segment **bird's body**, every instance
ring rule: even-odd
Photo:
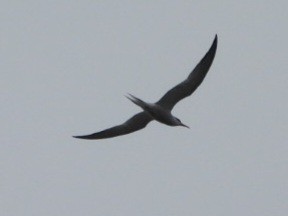
[[[127,98],[137,105],[139,106],[146,112],[155,120],[164,124],[171,126],[178,126],[179,124],[179,119],[178,119],[172,115],[170,110],[163,107],[156,103],[147,103],[141,100],[130,94],[129,93],[129,98],[127,95]]]
[[[157,120],[157,121],[170,126],[177,126],[178,124],[176,117],[173,116],[169,110],[163,109],[164,108],[156,104],[149,110],[144,110],[147,111],[153,118],[153,119]]]
[[[154,103],[148,103],[141,100],[130,94],[126,97],[130,100],[135,104],[143,109],[143,111],[135,115],[128,120],[122,124],[93,134],[81,136],[74,136],[75,138],[88,139],[97,139],[110,138],[134,132],[143,128],[151,121],[154,120],[170,126],[182,126],[190,128],[184,124],[177,118],[172,115],[171,111],[177,102],[188,96],[192,94],[202,82],[206,75],[214,59],[216,53],[217,45],[217,34],[209,50],[189,75],[188,78],[167,92],[158,102]]]

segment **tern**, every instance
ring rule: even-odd
[[[177,85],[166,93],[158,102],[154,103],[148,103],[130,94],[126,97],[130,100],[135,104],[143,109],[143,111],[135,115],[122,124],[107,129],[99,132],[87,135],[79,136],[72,136],[75,138],[86,139],[90,140],[99,139],[110,138],[131,133],[139,130],[144,128],[150,121],[155,120],[161,123],[171,126],[181,126],[189,128],[188,126],[184,124],[177,118],[171,114],[171,111],[176,104],[178,102],[184,98],[190,96],[198,87],[202,82],[206,75],[214,59],[217,47],[217,35],[215,35],[215,38],[209,50],[184,81]]]

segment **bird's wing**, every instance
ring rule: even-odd
[[[145,112],[140,112],[132,117],[124,123],[120,125],[92,134],[88,135],[78,136],[73,136],[74,138],[87,139],[91,139],[91,140],[95,139],[99,139],[110,138],[131,133],[144,128],[153,118],[147,113]]]
[[[169,110],[173,109],[174,105],[182,99],[192,94],[202,82],[206,75],[214,59],[217,47],[217,34],[209,50],[189,75],[188,78],[170,90],[157,102],[157,104]]]

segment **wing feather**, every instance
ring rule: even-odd
[[[189,75],[188,78],[170,90],[157,102],[157,104],[167,109],[172,110],[176,103],[183,99],[184,98],[192,94],[202,82],[204,79],[214,59],[217,47],[217,34],[209,50]]]
[[[94,139],[99,139],[110,138],[131,133],[144,128],[153,119],[148,113],[144,112],[140,112],[129,119],[124,123],[120,125],[95,133],[89,135],[77,136],[73,136],[74,138],[87,139],[93,140]]]

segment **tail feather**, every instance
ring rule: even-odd
[[[145,110],[147,107],[147,103],[136,97],[128,93],[129,96],[126,96],[126,98],[127,98],[131,101],[138,106],[139,106],[143,109]]]

